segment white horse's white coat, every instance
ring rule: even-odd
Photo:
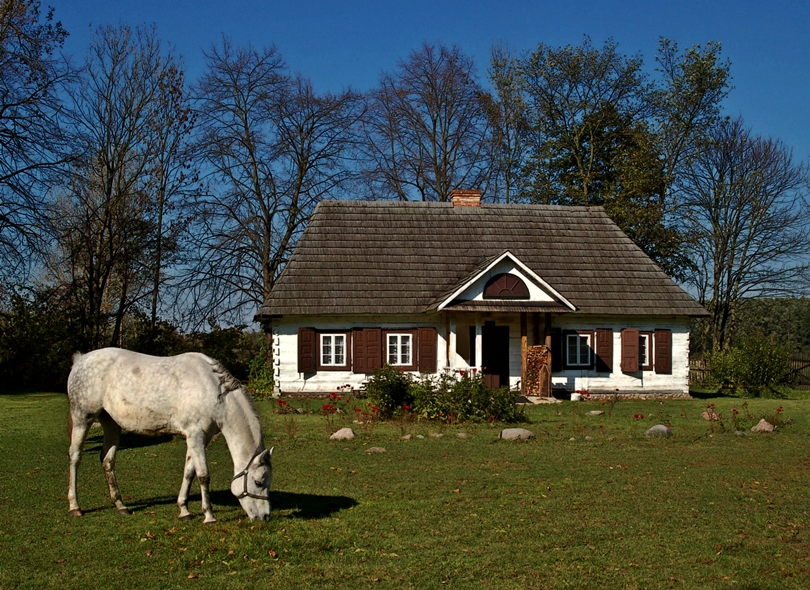
[[[187,505],[190,486],[195,476],[199,478],[205,523],[214,521],[209,495],[209,476],[205,447],[215,434],[222,431],[234,463],[234,478],[230,486],[251,520],[270,518],[269,488],[272,471],[271,465],[272,449],[265,451],[258,412],[242,385],[218,362],[200,353],[187,353],[172,357],[155,357],[115,348],[107,348],[75,356],[68,382],[71,421],[70,464],[68,499],[70,514],[81,515],[76,495],[77,468],[81,457],[81,449],[91,424],[97,419],[105,430],[101,457],[111,497],[119,512],[130,513],[121,498],[114,471],[116,453],[122,429],[145,435],[182,434],[188,442],[183,481],[177,501],[182,519],[191,518]]]

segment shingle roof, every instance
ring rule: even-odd
[[[440,297],[506,249],[585,314],[705,316],[707,311],[678,286],[633,243],[599,207],[572,207],[537,205],[503,205],[483,204],[479,207],[454,207],[450,203],[325,201],[319,204],[293,255],[257,315],[257,319],[281,315],[342,314],[423,313]]]

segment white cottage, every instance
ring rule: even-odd
[[[319,204],[292,257],[256,317],[272,336],[275,382],[278,393],[328,393],[345,384],[359,389],[378,366],[386,363],[410,372],[478,371],[492,387],[508,385],[531,395],[551,395],[556,392],[687,394],[690,318],[708,313],[665,274],[610,220],[601,207],[481,204],[479,191],[454,191],[452,203],[327,201]]]

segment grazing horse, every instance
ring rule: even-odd
[[[199,479],[205,523],[215,522],[209,496],[209,474],[205,449],[212,437],[219,432],[223,434],[232,457],[235,472],[230,488],[251,520],[269,520],[271,512],[269,497],[272,449],[265,451],[258,412],[250,397],[240,383],[218,362],[200,353],[187,353],[172,357],[155,357],[115,348],[104,348],[83,355],[76,353],[68,380],[71,425],[69,485],[68,496],[70,515],[81,516],[76,493],[77,473],[82,447],[91,424],[97,419],[103,428],[104,436],[101,458],[111,497],[119,513],[131,513],[122,501],[115,474],[115,457],[122,429],[146,435],[182,434],[187,442],[184,476],[177,502],[182,520],[192,518],[187,506],[190,487],[195,476]]]

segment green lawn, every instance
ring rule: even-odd
[[[214,441],[209,449],[217,524],[203,526],[201,516],[190,522],[178,522],[175,499],[181,481],[185,447],[183,439],[155,441],[126,435],[117,463],[122,494],[136,513],[126,518],[113,510],[98,461],[99,430],[92,430],[80,472],[79,492],[84,518],[67,517],[67,400],[63,394],[0,395],[0,522],[0,588],[241,588],[246,587],[315,588],[687,588],[807,589],[810,585],[810,400],[749,400],[747,418],[740,399],[722,398],[688,401],[616,403],[611,415],[589,416],[588,410],[611,410],[597,402],[530,407],[528,426],[538,437],[529,443],[509,443],[496,438],[503,425],[463,425],[440,430],[436,424],[378,424],[371,431],[347,421],[359,435],[353,442],[329,442],[324,417],[316,413],[294,416],[292,425],[275,412],[276,402],[261,402],[267,446],[274,445],[273,521],[251,525],[228,490],[232,466],[223,440]],[[747,432],[761,416],[775,416],[790,423],[768,435]],[[643,431],[657,423],[672,425],[671,439],[647,439]],[[699,415],[710,402],[725,417],[723,424],[705,422]],[[731,407],[738,409],[746,435],[732,433]],[[400,441],[403,432],[425,437]],[[386,453],[366,453],[373,446],[385,447]],[[199,512],[199,494],[190,507]]]

